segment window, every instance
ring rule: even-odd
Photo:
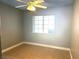
[[[34,16],[33,19],[33,33],[53,33],[53,32],[55,28],[55,16]]]

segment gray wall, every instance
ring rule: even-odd
[[[0,18],[0,59],[2,59],[2,55],[1,50],[2,52],[1,43],[1,16]]]
[[[75,0],[74,8],[73,13],[73,21],[72,26],[73,24],[72,30],[72,34],[71,47],[72,52],[73,56],[73,59],[79,59],[79,0]]]
[[[1,37],[1,41],[2,49],[4,49],[18,43],[23,41],[22,36],[22,24],[21,26],[22,22],[23,18],[22,20],[23,14],[24,13],[20,10],[14,9],[16,8],[11,7],[8,5],[0,3],[0,10],[1,22],[1,26],[2,24],[1,28],[2,30]]]
[[[70,47],[71,31],[71,24],[72,10],[72,6],[67,6],[56,8],[44,10],[39,10],[39,12],[29,13],[25,12],[24,17],[23,19],[23,11],[15,9],[15,8],[8,6],[4,4],[1,4],[0,2],[0,14],[1,18],[2,22],[1,20],[2,26],[2,37],[1,41],[2,45],[2,49],[4,49],[18,43],[23,41],[30,42],[40,43],[45,44],[57,46],[64,47]],[[53,34],[36,34],[32,33],[32,17],[36,15],[55,15],[56,17],[56,21],[55,19],[56,23],[55,26],[55,30]],[[24,33],[23,35],[23,31],[24,29]],[[24,20],[24,25],[23,23]],[[24,39],[23,37],[24,34]]]
[[[28,42],[32,42],[46,44],[57,46],[64,47],[68,47],[69,49],[70,45],[71,33],[71,24],[72,10],[72,6],[63,6],[65,7],[60,7],[51,9],[43,10],[39,10],[39,13],[38,11],[33,13],[29,13],[25,12],[24,19],[24,29],[25,41]],[[55,15],[56,17],[55,22],[56,20],[55,29],[55,30],[53,34],[36,34],[32,33],[32,17],[36,15]]]

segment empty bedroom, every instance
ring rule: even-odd
[[[1,42],[0,47],[1,54],[0,59],[79,59],[79,27],[79,0],[0,0],[0,44]]]

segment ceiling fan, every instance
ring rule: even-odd
[[[25,7],[26,5],[26,9],[30,11],[35,11],[37,6],[38,9],[39,8],[46,9],[47,7],[43,5],[43,2],[46,2],[43,0],[32,0],[28,2],[22,1],[23,0],[18,0],[16,1],[21,2],[25,4],[25,5],[16,6],[16,8]]]

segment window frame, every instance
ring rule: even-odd
[[[46,16],[42,16],[43,18],[42,22],[44,23],[42,25],[43,28],[42,28],[43,32],[41,34],[49,34],[49,28],[47,28],[48,31],[47,33],[46,32],[44,32],[44,30],[45,28],[44,27],[46,24],[44,24],[45,21],[44,21],[45,20],[44,17],[46,17],[46,16],[50,17],[49,16],[53,16],[55,19],[53,19],[54,23],[53,22],[54,26],[53,27],[54,27],[54,29],[51,31],[54,32],[55,31],[55,22],[56,22],[56,18],[55,15],[46,15]],[[37,34],[40,34],[40,32],[38,31],[38,32],[35,32],[35,23],[34,22],[35,22],[35,17],[40,17],[40,16],[33,16],[33,19],[32,19],[32,33],[37,33]],[[50,21],[47,19],[47,21]],[[49,23],[47,25],[49,26]],[[39,20],[37,20],[39,22]],[[39,26],[39,24],[38,25]],[[39,29],[38,29],[39,30]],[[53,33],[52,33],[53,34]]]

